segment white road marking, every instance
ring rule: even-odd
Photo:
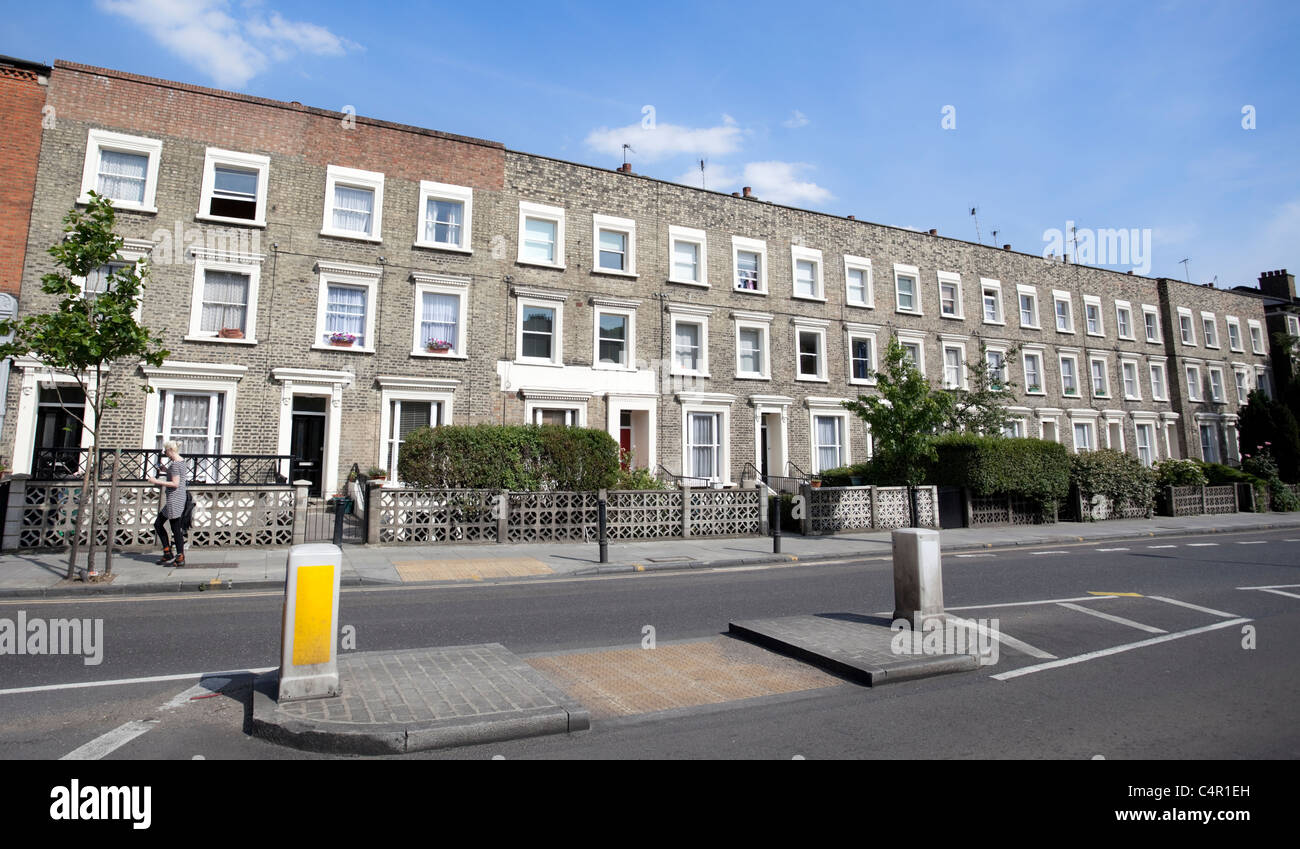
[[[1237,544],[1249,545],[1252,544],[1265,544],[1269,541],[1265,540],[1256,540],[1254,541],[1237,541],[1236,545]]]
[[[1135,649],[1242,624],[1252,621],[1246,618],[1238,618],[1184,631],[1151,638],[1137,642],[1091,652],[1080,655],[1026,667],[990,676],[995,679],[1004,681],[1012,678],[1083,662]]]
[[[1218,546],[1220,543],[1188,543],[1187,545],[1190,547],[1203,547]]]
[[[1060,606],[1100,618],[1135,628],[1150,633],[1161,634],[1168,633],[1163,629],[1146,625],[1138,622],[1071,603],[1061,603]]]
[[[1070,552],[1063,550],[1049,550],[1047,551],[1037,551],[1029,552],[1033,555],[1047,555],[1066,554]]]
[[[982,634],[987,634],[1005,645],[1028,655],[1044,659],[1054,659],[1056,656],[1032,646],[995,629],[977,622],[956,617],[951,617],[957,622]]]
[[[147,720],[133,720],[85,744],[60,758],[60,760],[98,760],[148,731],[158,723],[157,718]]]
[[[110,686],[183,680],[220,675],[227,677],[246,674],[260,674],[279,667],[261,668],[219,673],[196,672],[143,677],[139,678],[32,686],[0,690],[0,695],[4,695]]]
[[[1051,599],[1045,600],[975,605],[951,607],[946,607],[946,611],[969,610],[1010,607],[1056,604],[1067,602],[1092,601],[1107,598],[1117,598],[1112,595],[1102,595],[1100,596],[1089,596],[1070,598]]]
[[[1168,544],[1162,545],[1150,545],[1146,547],[1149,549],[1165,549],[1176,548],[1178,545]]]
[[[1300,599],[1300,594],[1291,593],[1276,589],[1264,589],[1260,591],[1296,599]]]
[[[1262,586],[1238,587],[1235,589],[1242,590],[1256,590],[1279,589],[1287,589],[1300,587],[1300,584],[1292,584],[1290,585],[1272,585]]]
[[[1228,613],[1197,605],[1164,597],[1149,595],[1147,598],[1183,607],[1194,610],[1225,618],[1234,618],[1238,615]]]
[[[1124,547],[1117,547],[1113,548],[1098,548],[1094,551],[1101,552],[1129,551],[1131,548]]]
[[[989,553],[977,553],[975,554],[958,554],[954,556],[962,558],[973,558],[992,557],[996,555]]]
[[[1283,542],[1284,541],[1289,542],[1300,542],[1300,538],[1284,538]]]

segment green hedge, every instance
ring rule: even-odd
[[[1018,494],[1042,504],[1050,504],[1064,499],[1069,492],[1070,456],[1064,446],[1055,442],[1029,438],[1011,438],[953,434],[940,437],[935,441],[938,458],[927,479],[936,484],[969,488],[975,495]]]
[[[1208,480],[1204,471],[1202,462],[1192,459],[1169,459],[1155,464],[1154,468],[1157,475],[1157,485],[1161,487],[1170,486],[1180,487],[1187,486],[1202,486],[1207,484]]]
[[[1085,504],[1090,504],[1094,495],[1106,496],[1117,510],[1126,504],[1139,507],[1149,507],[1154,504],[1157,476],[1155,471],[1144,466],[1136,456],[1110,449],[1101,449],[1077,454],[1070,456],[1070,482],[1077,487]]]
[[[398,477],[409,486],[438,489],[507,489],[513,491],[587,491],[612,487],[618,478],[618,445],[607,432],[593,429],[530,425],[506,426],[484,425],[419,428],[406,435],[398,460]]]

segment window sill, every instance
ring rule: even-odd
[[[878,382],[875,380],[851,379],[847,382],[851,385],[868,386],[878,386]]]
[[[442,251],[467,255],[471,255],[473,252],[471,248],[466,248],[444,243],[425,242],[417,240],[413,243],[413,247],[418,248]]]
[[[551,263],[529,260],[520,257],[516,262],[520,265],[549,269],[554,270],[564,271],[566,267],[562,264]]]
[[[344,231],[334,231],[326,229],[322,229],[319,234],[320,236],[379,244],[382,243],[382,238]]]
[[[924,315],[923,311],[902,309],[896,308],[896,313],[907,315],[922,316]]]
[[[227,338],[216,336],[199,336],[190,334],[183,337],[183,341],[190,342],[203,342],[224,344],[241,345],[254,345],[258,344],[257,339],[241,338]]]
[[[516,358],[513,364],[560,368],[564,367],[563,362],[557,362],[532,358]],[[423,352],[417,353],[413,352],[413,356],[448,356],[446,355],[436,355]]]
[[[822,377],[796,376],[795,381],[801,382],[829,383],[829,379]]]
[[[746,288],[737,286],[738,287],[733,287],[733,291],[737,293],[766,296],[769,293],[765,290],[763,290]]]
[[[711,288],[710,284],[704,281],[695,281],[680,279],[676,279],[671,277],[666,281],[673,284],[693,286],[706,289]]]
[[[613,269],[601,268],[591,268],[591,274],[628,278],[633,280],[640,276],[634,271],[625,271]]]
[[[957,314],[953,314],[941,313],[939,318],[950,320],[965,321],[964,315]]]
[[[824,297],[819,297],[810,295],[792,294],[791,298],[795,300],[804,300],[824,303],[828,300]]]
[[[737,373],[734,379],[741,380],[770,381],[771,377],[766,375],[754,374]]]
[[[451,359],[464,360],[468,359],[468,354],[450,353],[437,353],[419,349],[416,349],[411,352],[411,357],[416,357],[436,359]]]
[[[1034,324],[1028,324],[1020,323],[1020,329],[1025,330],[1031,330],[1038,331],[1042,329],[1040,325]]]
[[[145,214],[157,214],[159,208],[155,207],[147,207],[135,203],[113,200],[112,204],[115,212],[131,212]],[[83,195],[76,200],[77,205],[87,205],[91,202],[89,196]]]
[[[671,370],[670,372],[670,376],[690,377],[701,378],[711,378],[710,374],[706,372]]]
[[[591,367],[593,370],[610,372],[635,373],[638,369],[628,366],[603,363],[594,363]]]
[[[372,354],[376,352],[373,347],[369,347],[354,345],[347,346],[341,345],[335,345],[327,343],[315,343],[310,347],[314,350],[318,350]]]
[[[200,213],[195,215],[195,220],[208,222],[263,229],[267,226],[264,218],[254,219],[245,219],[211,215]]]
[[[1056,330],[1057,333],[1064,334],[1074,335],[1075,331],[1072,329],[1062,329],[1058,327]]]
[[[1006,325],[1006,322],[1001,320],[990,320],[986,318],[983,320],[983,324],[987,325],[1004,326]]]
[[[1087,331],[1086,334],[1087,336],[1097,338],[1105,338],[1105,334],[1097,332]]]
[[[847,301],[845,306],[868,309],[874,309],[874,304],[869,302],[857,302]]]

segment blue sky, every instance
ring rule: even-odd
[[[983,241],[1043,254],[1052,228],[1150,230],[1150,274],[1228,286],[1254,281],[1261,270],[1300,266],[1300,78],[1296,68],[1300,5],[1293,2],[1169,2],[699,3],[347,3],[286,0],[91,0],[13,5],[0,23],[0,52],[47,63],[58,58],[336,109],[352,104],[359,114],[501,141],[512,149],[615,168],[627,140],[636,172],[698,185],[700,158],[705,158],[707,187],[731,192],[750,184],[763,199],[976,241],[975,205]]]

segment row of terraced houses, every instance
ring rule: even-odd
[[[115,362],[107,380],[123,399],[102,427],[108,445],[148,449],[175,438],[186,452],[294,455],[293,478],[308,478],[317,492],[334,492],[352,464],[392,468],[405,433],[423,425],[538,422],[605,428],[636,465],[726,487],[752,472],[806,475],[869,458],[871,434],[840,402],[874,392],[872,375],[888,339],[896,335],[925,376],[946,388],[966,385],[969,363],[985,357],[1016,387],[1011,433],[1060,441],[1076,451],[1112,446],[1151,462],[1172,457],[1236,460],[1236,412],[1252,388],[1273,392],[1265,299],[1255,294],[1127,274],[855,219],[775,205],[744,192],[731,195],[510,150],[499,143],[60,61],[50,69],[17,62],[12,83],[41,92],[37,125],[24,154],[33,165],[22,244],[5,228],[4,285],[19,314],[47,310],[53,301],[39,290],[64,214],[93,190],[113,198],[126,261],[150,264],[141,317],[172,353],[161,367]],[[66,422],[67,380],[26,359],[10,363],[1,438],[15,472],[29,472],[38,452],[82,442]],[[1295,302],[1294,277],[1275,271],[1268,281]],[[106,269],[83,284],[102,287]]]

